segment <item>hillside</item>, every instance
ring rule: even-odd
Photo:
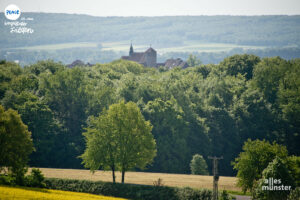
[[[24,34],[10,33],[10,25],[0,26],[0,59],[19,62],[22,66],[35,63],[40,60],[51,59],[65,64],[69,64],[78,59],[91,63],[107,63],[128,54],[129,45],[132,40],[136,51],[145,51],[150,45],[157,50],[159,63],[171,58],[181,58],[186,60],[191,53],[197,56],[205,64],[212,63],[217,64],[226,57],[236,54],[252,54],[262,57],[270,57],[279,56],[285,59],[293,59],[299,57],[300,32],[300,16],[180,16],[158,17],[97,17],[85,15],[69,14],[29,13],[22,13],[22,18],[33,19],[22,21],[27,23],[27,27],[35,31],[31,34]],[[6,23],[4,15],[0,15],[0,24]]]
[[[127,41],[133,40],[136,44],[152,44],[161,47],[167,47],[181,45],[188,41],[200,41],[208,43],[228,43],[242,45],[275,46],[299,46],[300,37],[299,33],[300,29],[300,16],[201,16],[180,16],[158,17],[97,17],[85,15],[67,14],[31,13],[22,13],[22,17],[33,18],[33,21],[28,21],[28,26],[34,29],[33,35],[21,34],[15,34],[12,38],[8,27],[2,25],[0,28],[1,37],[0,42],[1,47],[15,47],[39,45],[74,42],[98,42],[96,43]],[[0,18],[1,25],[5,22],[5,17],[1,13]]]

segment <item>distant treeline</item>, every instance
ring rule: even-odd
[[[14,61],[18,60],[20,65],[23,66],[33,64],[41,60],[45,60],[49,59],[66,64],[70,64],[74,61],[79,59],[85,63],[89,63],[93,64],[100,63],[107,63],[120,58],[121,56],[129,54],[128,52],[106,51],[101,50],[101,48],[66,48],[68,49],[54,50],[23,50],[19,49],[5,50],[0,50],[0,60],[7,59],[5,60]],[[164,62],[170,58],[180,58],[186,61],[191,53],[192,54],[201,60],[202,64],[217,64],[227,57],[231,56],[235,54],[252,54],[258,56],[262,58],[267,57],[274,57],[279,56],[287,60],[298,58],[300,57],[300,48],[277,48],[255,49],[246,50],[241,48],[235,48],[230,51],[226,52],[225,51],[219,52],[170,52],[162,54],[158,54],[157,58],[159,62]]]
[[[206,160],[211,170],[211,162],[206,158],[212,155],[225,157],[221,162],[220,175],[235,175],[230,163],[241,153],[242,146],[247,139],[265,139],[269,141],[275,141],[286,146],[290,154],[299,155],[300,131],[300,59],[287,61],[278,57],[270,58],[260,58],[255,55],[232,55],[216,65],[212,64],[190,67],[185,69],[175,68],[171,70],[146,68],[136,63],[122,60],[118,60],[107,64],[100,64],[90,67],[82,67],[68,68],[63,64],[51,61],[41,61],[23,68],[14,63],[2,61],[0,65],[0,102],[6,109],[11,108],[18,111],[23,121],[31,132],[36,151],[30,157],[30,166],[41,167],[72,168],[82,168],[81,161],[78,156],[82,154],[85,147],[84,139],[82,133],[89,123],[89,116],[97,116],[110,105],[121,100],[136,102],[146,120],[150,120],[153,127],[152,132],[157,144],[157,154],[152,165],[148,167],[147,171],[175,173],[190,173],[189,164],[194,154],[201,154]]]
[[[198,16],[181,16],[159,17],[97,17],[85,15],[69,14],[27,13],[22,13],[22,17],[26,17],[33,18],[33,21],[26,21],[29,27],[35,30],[33,34],[11,34],[9,26],[3,25],[6,20],[4,14],[0,15],[0,36],[1,34],[0,43],[1,48],[6,48],[37,45],[76,42],[98,42],[96,43],[109,42],[128,41],[133,40],[135,44],[152,44],[159,47],[177,46],[189,41],[197,41],[209,43],[227,43],[243,45],[268,46],[276,47],[281,46],[300,46],[300,16]]]

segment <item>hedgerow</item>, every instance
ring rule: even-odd
[[[129,184],[111,183],[98,181],[96,182],[84,180],[61,179],[53,178],[46,178],[45,180],[46,188],[53,189],[63,190],[68,191],[83,192],[87,193],[126,198],[134,200],[212,200],[212,193],[210,190],[204,189],[199,190],[190,188],[177,188],[165,186],[157,186],[143,185]]]

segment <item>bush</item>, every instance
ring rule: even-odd
[[[158,180],[153,182],[153,185],[158,187],[163,186],[164,186],[163,180],[160,178],[158,178]]]
[[[232,198],[226,190],[223,190],[221,194],[220,195],[220,200],[231,200]]]
[[[212,193],[211,191],[206,189],[198,190],[197,190],[190,188],[187,187],[187,188],[178,189],[177,191],[178,199],[183,200],[211,200],[212,198]]]
[[[68,191],[82,192],[96,194],[101,194],[101,195],[118,197],[127,198],[134,200],[166,200],[164,199],[173,200],[212,200],[212,191],[204,189],[202,190],[197,190],[189,188],[176,188],[164,186],[157,187],[157,186],[138,185],[130,184],[125,184],[102,182],[97,182],[82,180],[61,179],[51,178],[46,178],[45,180],[46,188],[52,189],[56,189]]]
[[[14,179],[16,178],[10,175],[2,174],[0,176],[0,185],[15,185],[16,180]]]
[[[20,168],[10,173],[9,172],[9,176],[10,176],[14,179],[15,183],[13,184],[21,186],[26,186],[27,184],[27,180],[25,176],[25,175],[27,172],[28,168],[24,167],[26,168]]]
[[[300,156],[289,156],[288,159],[288,169],[290,170],[291,174],[295,181],[297,187],[300,187]]]
[[[208,175],[207,164],[202,155],[196,154],[195,154],[192,159],[190,165],[191,170],[192,174],[204,175]]]
[[[299,187],[291,191],[287,199],[288,200],[300,200],[300,188]]]
[[[32,169],[32,170],[30,175],[26,177],[27,181],[27,186],[36,187],[42,187],[42,188],[46,186],[44,182],[44,178],[45,179],[42,173],[39,169]]]
[[[253,194],[254,199],[264,199],[281,200],[285,200],[289,194],[290,192],[289,190],[275,189],[273,191],[273,186],[277,188],[281,186],[288,186],[292,188],[294,188],[295,184],[295,182],[289,172],[286,165],[280,158],[276,157],[273,161],[269,163],[268,167],[264,170],[262,174],[263,175],[262,177],[257,183],[256,189],[254,190],[252,196]],[[271,190],[267,188],[271,185],[272,186]],[[275,180],[276,182],[273,181]]]
[[[25,176],[26,171],[27,173],[27,168],[22,168],[24,169],[18,169],[18,171],[6,173],[4,174],[0,174],[0,184],[5,185],[13,185],[26,186],[27,180]]]
[[[27,168],[22,169],[24,170],[19,170],[19,172],[15,174],[15,173],[4,174],[0,175],[0,184],[5,185],[15,185],[31,187],[40,187],[42,188],[46,186],[44,182],[44,178],[45,179],[42,173],[39,169],[32,169],[31,174],[27,176],[25,176],[26,172],[27,172]]]

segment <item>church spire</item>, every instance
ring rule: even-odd
[[[129,56],[131,56],[132,55],[134,51],[133,50],[132,42],[131,41],[130,51],[129,52]]]

